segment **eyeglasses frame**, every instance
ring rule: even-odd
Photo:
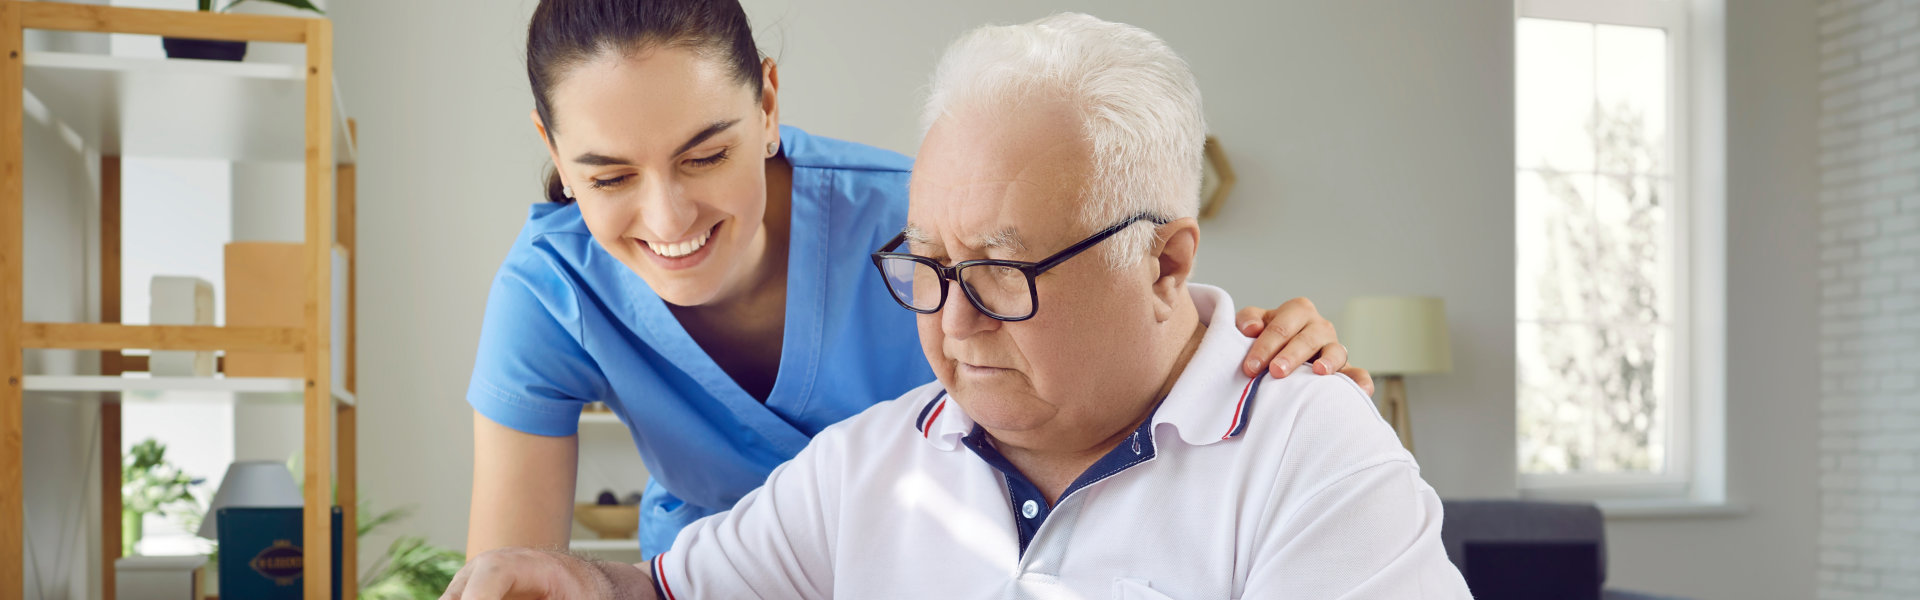
[[[950,266],[944,266],[932,258],[894,251],[907,240],[904,231],[870,256],[892,298],[902,307],[919,314],[933,314],[942,310],[949,296],[948,281],[956,282],[972,306],[981,314],[1002,322],[1017,322],[1031,319],[1039,311],[1037,277],[1064,262],[1082,253],[1140,221],[1148,221],[1162,227],[1173,220],[1142,212],[1101,230],[1054,254],[1035,262],[994,259],[980,259],[964,261]],[[1026,276],[1031,309],[1027,314],[1016,318],[998,314],[986,308],[970,284],[960,278],[961,270],[978,266],[994,266],[1014,268]],[[940,278],[940,299],[932,309],[922,310],[905,303],[894,289],[884,264],[887,259],[904,259],[932,268]]]

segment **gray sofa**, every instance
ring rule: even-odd
[[[1594,542],[1599,548],[1596,580],[1604,582],[1606,578],[1606,552],[1604,519],[1599,509],[1591,504],[1554,503],[1518,500],[1443,500],[1444,517],[1442,538],[1451,560],[1465,573],[1465,547],[1468,542]],[[1604,600],[1682,600],[1675,598],[1607,588],[1601,593]]]

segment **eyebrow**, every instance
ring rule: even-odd
[[[924,230],[913,224],[909,224],[903,228],[901,233],[906,240],[911,243],[925,245],[932,243],[931,237],[926,234]]]
[[[995,248],[1012,251],[1024,251],[1025,247],[1022,239],[1017,230],[1011,226],[988,234],[981,238],[980,246],[984,249],[991,249]]]
[[[983,249],[999,249],[1023,252],[1026,248],[1016,228],[1008,227],[981,237],[977,245]],[[933,243],[932,238],[921,228],[911,223],[902,229],[902,234],[908,242],[916,244],[929,245]]]
[[[740,122],[740,118],[726,121],[714,122],[705,129],[692,137],[673,153],[677,156],[689,150],[716,135],[730,128]]]
[[[727,120],[712,123],[706,128],[693,136],[672,154],[677,156],[687,151],[739,123],[740,119]],[[588,151],[574,158],[575,163],[592,166],[632,165],[633,161],[623,158],[610,156]]]
[[[622,158],[614,157],[591,152],[587,152],[576,157],[573,162],[584,165],[597,166],[628,165],[632,164],[632,161]]]

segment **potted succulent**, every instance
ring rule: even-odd
[[[186,38],[163,37],[163,46],[169,58],[183,58],[230,61],[240,61],[245,56],[247,45],[246,41],[210,40]],[[325,14],[322,10],[307,0],[258,0],[278,4],[301,10],[311,11],[317,14]],[[198,0],[198,10],[202,12],[213,12],[215,0]],[[225,12],[249,0],[233,0],[218,12]]]

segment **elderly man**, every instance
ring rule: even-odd
[[[920,340],[939,380],[828,429],[730,512],[695,523],[649,565],[606,564],[534,549],[498,551],[476,558],[449,589],[449,597],[874,598],[1345,598],[1467,598],[1467,589],[1441,547],[1441,502],[1363,393],[1345,376],[1297,372],[1277,381],[1243,376],[1237,363],[1251,341],[1234,331],[1233,301],[1217,288],[1188,283],[1198,253],[1197,199],[1205,128],[1198,89],[1185,63],[1150,32],[1081,15],[1057,15],[1025,25],[977,29],[951,46],[934,76],[906,231],[873,257],[896,301],[919,317]]]

